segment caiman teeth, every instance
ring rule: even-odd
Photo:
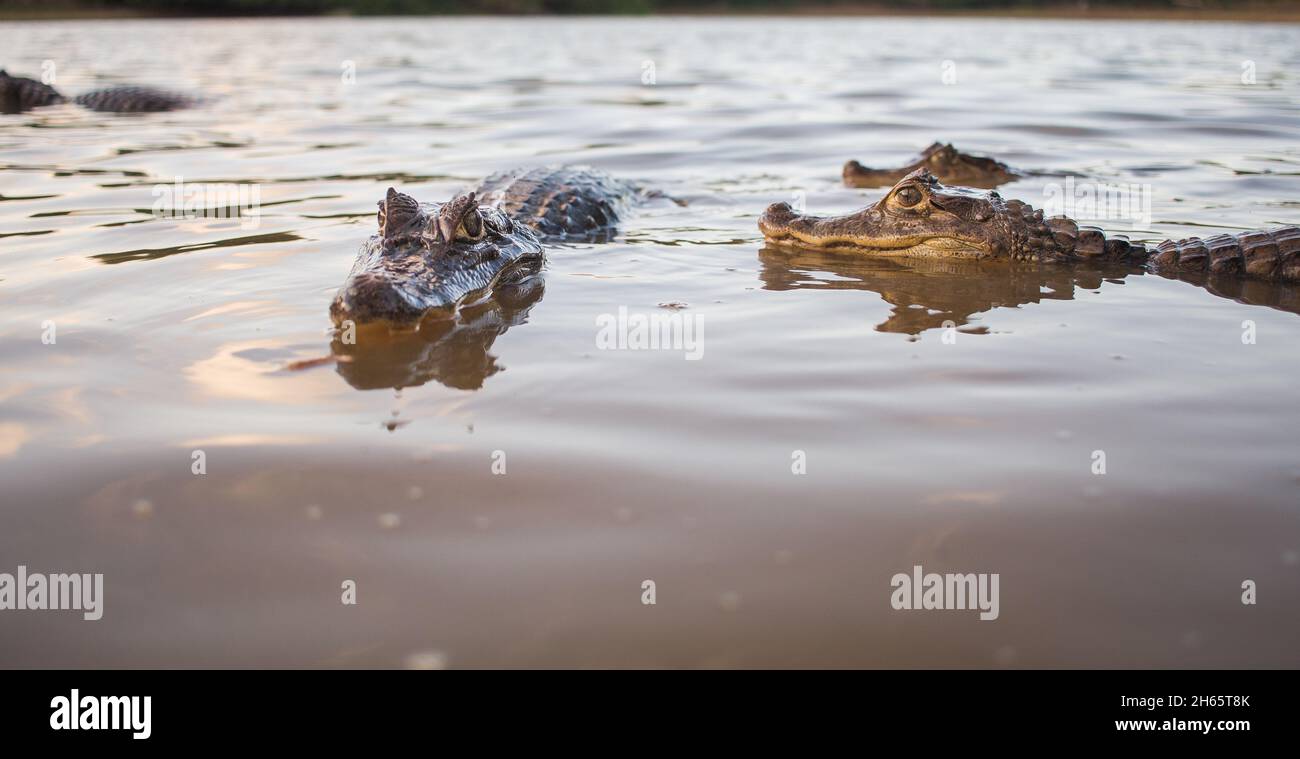
[[[943,255],[962,257],[981,254],[983,246],[976,242],[948,236],[920,236],[872,238],[849,235],[814,235],[794,229],[787,228],[765,232],[765,239],[770,243],[784,246],[809,248],[825,250],[854,251],[883,256],[904,256],[913,255],[928,256]]]
[[[769,235],[769,239],[781,239],[797,241],[813,247],[852,247],[873,250],[903,250],[916,247],[923,244],[948,241],[961,242],[952,238],[915,236],[910,237],[880,238],[859,237],[851,235],[841,235],[819,236],[792,229],[784,229],[773,235]]]

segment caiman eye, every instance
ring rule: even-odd
[[[482,239],[485,235],[484,223],[476,209],[466,214],[456,232],[456,238],[461,239],[475,241]]]
[[[896,200],[901,206],[908,207],[915,206],[922,198],[921,192],[916,188],[910,185],[902,188],[894,195]]]

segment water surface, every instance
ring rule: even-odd
[[[1020,270],[888,264],[764,248],[754,222],[769,202],[802,199],[813,212],[847,212],[882,195],[839,186],[842,163],[897,164],[937,139],[1040,173],[1000,189],[1036,205],[1060,177],[1151,186],[1151,224],[1090,220],[1143,240],[1300,222],[1300,28],[1295,25],[892,19],[464,19],[75,22],[0,24],[7,70],[37,76],[49,60],[65,93],[121,81],[203,92],[211,101],[196,110],[131,118],[60,106],[0,120],[0,571],[104,572],[105,618],[87,623],[74,613],[0,611],[0,666],[1300,666],[1300,408],[1295,399],[1300,325],[1294,293],[1220,292],[1129,271]],[[613,243],[553,248],[543,280],[516,296],[467,308],[457,321],[388,343],[333,349],[327,310],[388,186],[439,201],[495,169],[582,162],[662,190],[687,205],[652,201],[633,213]],[[928,571],[1000,573],[1000,616],[891,610],[889,578],[920,564]],[[597,320],[624,307],[631,314],[676,314],[703,324],[702,353],[598,349]],[[262,214],[251,220],[156,218],[155,187],[182,181],[256,185]],[[358,605],[339,603],[344,580],[357,582]],[[1258,605],[1240,603],[1244,580],[1258,583]],[[656,582],[657,604],[642,604],[643,581]],[[193,451],[204,451],[207,474],[192,474]]]

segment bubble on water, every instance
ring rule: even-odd
[[[1016,649],[1010,645],[1003,645],[996,650],[994,654],[994,660],[1000,666],[1010,666],[1015,663],[1018,655]]]
[[[154,511],[154,506],[150,500],[142,498],[136,500],[131,507],[132,513],[139,518],[145,518],[151,516]]]
[[[633,510],[627,507],[620,507],[614,510],[614,516],[617,521],[621,523],[628,523],[632,521],[634,516]]]
[[[313,504],[306,506],[304,511],[307,519],[314,521],[320,520],[323,516],[323,510],[321,506],[317,504]]]
[[[423,495],[423,488],[417,485],[413,485],[408,488],[407,495],[410,500],[419,500]]]
[[[379,515],[378,520],[379,526],[384,529],[394,529],[400,526],[401,519],[399,514],[393,512],[390,512]]]
[[[728,591],[723,593],[719,597],[719,603],[722,609],[727,612],[734,612],[739,609],[741,602],[741,597],[739,593],[734,591]]]
[[[413,653],[407,656],[404,663],[406,669],[413,670],[442,670],[447,668],[448,658],[442,651],[428,650]]]
[[[474,522],[476,527],[481,530],[486,530],[490,528],[492,524],[492,522],[490,518],[486,516],[476,516]]]

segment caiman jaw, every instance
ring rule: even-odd
[[[950,235],[915,232],[904,234],[874,234],[861,222],[853,224],[859,229],[836,229],[849,224],[838,224],[836,219],[805,216],[795,213],[787,202],[771,205],[760,217],[758,225],[766,240],[772,244],[805,248],[859,252],[877,256],[908,257],[981,257],[989,254],[986,246],[980,241]]]

